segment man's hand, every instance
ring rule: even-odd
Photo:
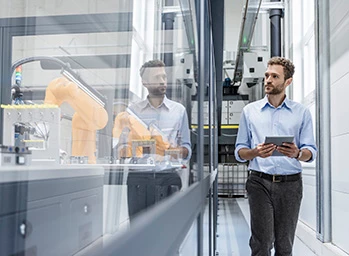
[[[180,149],[181,155],[183,159],[187,158],[187,157],[189,153],[188,149],[185,147],[180,147]]]
[[[252,149],[245,148],[241,148],[238,153],[241,158],[247,160],[251,160],[256,157],[260,157],[265,158],[271,156],[276,147],[274,144],[270,144],[260,143],[262,144],[258,144],[257,147],[256,147]]]
[[[260,143],[262,144],[258,144],[256,148],[253,149],[254,153],[255,151],[256,156],[263,158],[269,157],[274,153],[272,152],[276,149],[276,145],[272,144]]]
[[[276,150],[288,157],[293,158],[297,158],[299,154],[299,150],[297,146],[293,143],[283,143],[283,145],[281,146],[277,146]]]

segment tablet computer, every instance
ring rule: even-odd
[[[265,143],[268,144],[273,144],[279,146],[283,146],[281,145],[285,142],[292,143],[294,140],[294,136],[266,136],[265,139]],[[284,155],[276,150],[275,150],[272,155],[273,156],[284,156]]]

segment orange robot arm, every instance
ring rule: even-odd
[[[162,156],[166,155],[165,154],[165,150],[169,149],[170,148],[170,144],[166,139],[162,133],[157,128],[151,127],[150,126],[150,131],[152,135],[152,137],[156,142],[156,154]]]
[[[55,104],[60,106],[63,102],[67,102],[75,111],[72,122],[72,156],[88,156],[88,163],[96,163],[96,158],[95,154],[96,150],[96,130],[103,129],[107,123],[108,119],[108,115],[105,109],[87,94],[83,91],[74,83],[64,77],[60,77],[50,82],[46,90],[45,103],[50,104]]]
[[[170,148],[170,145],[163,136],[160,131],[159,131],[153,127],[147,128],[144,124],[140,122],[138,117],[133,116],[133,115],[126,112],[120,112],[116,117],[114,121],[113,134],[113,138],[120,138],[120,136],[126,127],[129,131],[127,141],[127,149],[121,154],[125,157],[132,157],[131,150],[132,146],[131,144],[133,140],[155,140],[156,144],[156,154],[164,157],[165,150]],[[136,156],[141,156],[142,152],[139,150],[137,150]]]
[[[119,139],[118,147],[119,153],[119,157],[132,157],[132,140],[151,140],[151,134],[144,125],[139,122],[132,116],[126,112],[120,112],[116,117],[114,121],[113,133],[113,137]],[[120,141],[120,137],[123,131],[128,130],[126,145],[119,145],[126,143]],[[139,149],[137,149],[136,155],[141,156],[143,152]]]

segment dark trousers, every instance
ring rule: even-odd
[[[130,220],[131,221],[136,214],[142,211],[174,193],[175,192],[180,190],[182,185],[180,178],[176,172],[140,172],[129,172],[127,180],[128,200],[128,209]]]
[[[270,256],[273,245],[275,250],[275,256],[291,256],[300,207],[303,191],[301,178],[296,181],[278,182],[278,183],[267,180],[257,176],[250,175],[246,184],[248,195],[251,219],[251,232],[250,245],[252,256]]]

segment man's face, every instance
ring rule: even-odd
[[[283,93],[288,85],[292,82],[292,78],[285,80],[283,66],[279,65],[269,65],[265,73],[264,86],[265,84],[265,93],[271,95],[277,95]]]
[[[166,94],[167,82],[167,76],[164,67],[149,67],[145,69],[143,79],[142,81],[144,86],[147,88],[150,95],[156,95],[160,96]]]

